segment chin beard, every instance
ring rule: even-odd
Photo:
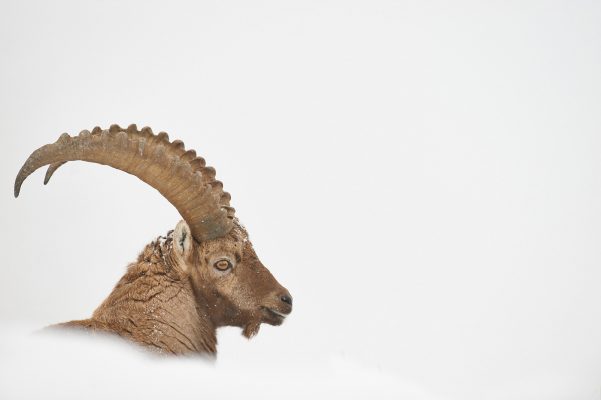
[[[260,326],[261,322],[260,320],[254,320],[250,322],[243,328],[243,333],[242,331],[243,336],[244,336],[249,339],[256,335],[259,331]]]

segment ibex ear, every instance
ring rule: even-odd
[[[188,268],[188,262],[187,262],[190,258],[193,246],[192,241],[193,240],[190,229],[186,222],[182,219],[177,225],[172,235],[173,241],[173,248],[174,254],[177,259],[180,266],[186,272]]]

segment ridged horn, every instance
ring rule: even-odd
[[[110,166],[136,176],[160,192],[179,212],[189,226],[194,237],[199,242],[224,236],[233,228],[234,209],[229,205],[230,195],[223,191],[223,184],[215,179],[215,169],[205,166],[204,159],[197,157],[193,150],[186,151],[183,142],[177,140],[170,142],[167,134],[162,132],[155,136],[148,126],[138,131],[135,125],[131,125],[125,130],[116,125],[111,125],[110,129],[102,130],[97,127],[90,131],[85,130],[74,138],[65,133],[54,143],[43,146],[33,152],[22,166],[15,180],[14,195],[18,197],[22,183],[29,175],[42,166],[49,165],[45,180],[46,184],[57,168],[69,161],[81,160]]]

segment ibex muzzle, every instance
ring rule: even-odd
[[[206,166],[204,160],[178,140],[171,142],[164,131],[155,136],[150,128],[137,129],[134,124],[125,129],[113,124],[108,130],[83,131],[75,138],[63,133],[55,143],[43,146],[32,153],[16,176],[14,191],[17,198],[24,179],[39,168],[49,164],[44,183],[48,182],[54,172],[67,161],[82,160],[111,166],[136,176],[160,192],[184,217],[171,232],[147,245],[136,262],[131,264],[108,298],[97,308],[90,319],[64,323],[59,326],[79,327],[112,332],[161,352],[175,353],[216,353],[216,328],[223,326],[240,326],[245,336],[250,338],[258,332],[261,322],[279,326],[292,310],[292,298],[258,259],[245,229],[234,215],[235,210],[230,206],[230,195],[223,191],[223,184],[215,179],[215,169]]]

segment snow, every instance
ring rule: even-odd
[[[11,325],[0,326],[0,398],[44,399],[105,399],[138,398],[142,399],[189,398],[228,399],[234,398],[257,399],[305,399],[309,397],[359,399],[371,398],[378,399],[398,398],[421,399],[436,399],[423,389],[388,371],[363,365],[349,358],[337,356],[326,357],[309,364],[292,360],[284,366],[278,363],[269,364],[269,359],[245,360],[237,357],[219,358],[215,361],[198,358],[162,358],[145,352],[121,340],[99,335],[90,336],[80,333],[32,332],[30,327]]]

